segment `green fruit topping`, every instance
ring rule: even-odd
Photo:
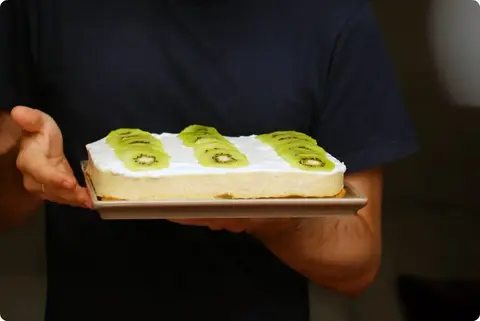
[[[214,150],[207,151],[199,155],[198,160],[200,164],[206,167],[219,167],[236,168],[241,167],[248,166],[249,163],[245,155],[244,155],[238,151],[230,149],[212,149]]]
[[[141,150],[133,149],[131,150],[126,150],[121,153],[121,159],[124,163],[125,167],[132,171],[139,171],[158,170],[166,168],[169,166],[170,159],[169,155],[158,151],[153,149],[147,149]]]
[[[310,153],[308,154],[299,154],[295,155],[289,154],[285,154],[283,157],[291,166],[302,170],[311,171],[324,171],[326,172],[331,171],[335,168],[335,164],[329,160],[326,156],[318,153]]]
[[[170,156],[164,152],[163,146],[160,140],[156,138],[148,132],[138,129],[124,128],[120,128],[109,133],[106,138],[106,142],[110,145],[119,159],[123,162],[125,167],[132,171],[158,170],[168,167],[170,163]]]
[[[197,125],[191,125],[184,129],[178,136],[183,142],[185,146],[193,148],[196,158],[201,166],[210,167],[235,168],[248,166],[249,162],[246,156],[239,151],[230,141],[223,136],[213,127]]]
[[[307,171],[331,171],[335,168],[335,164],[327,158],[327,152],[317,144],[316,140],[305,134],[294,131],[278,131],[271,133],[259,135],[258,134],[257,139],[270,146],[274,149],[276,153],[293,167],[299,169]]]

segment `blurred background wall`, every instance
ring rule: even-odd
[[[478,190],[476,183],[480,177],[478,167],[480,143],[480,6],[472,0],[418,0],[412,1],[374,0],[380,22],[383,28],[387,43],[394,59],[404,92],[406,103],[412,115],[422,146],[422,151],[413,158],[401,164],[394,165],[389,172],[390,183],[387,191],[389,197],[436,202],[453,205],[476,206],[474,200]]]

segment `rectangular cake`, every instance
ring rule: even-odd
[[[319,146],[315,140],[305,134],[293,131],[280,131],[266,134],[237,137],[225,137],[212,127],[193,125],[186,128],[179,134],[168,133],[156,134],[137,129],[116,129],[105,137],[86,146],[89,158],[86,172],[90,179],[98,197],[103,200],[173,200],[230,198],[235,199],[283,198],[291,197],[310,198],[342,197],[344,193],[344,174],[347,167]]]

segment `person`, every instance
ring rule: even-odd
[[[2,107],[0,205],[3,230],[21,225],[44,203],[46,207],[47,291],[46,321],[107,320],[307,321],[309,316],[308,281],[347,295],[358,295],[373,281],[378,270],[381,252],[382,166],[416,152],[417,143],[397,85],[394,71],[369,2],[362,0],[201,0],[6,0],[0,10],[0,103]],[[176,132],[193,123],[214,126],[223,134],[233,136],[292,129],[312,135],[324,148],[348,165],[345,179],[369,197],[369,205],[353,216],[304,219],[288,219],[103,221],[92,208],[83,184],[79,163],[86,158],[85,144],[105,136],[112,128],[133,127],[153,132]]]

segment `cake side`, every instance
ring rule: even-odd
[[[104,199],[140,200],[165,199],[204,199],[227,198],[244,199],[298,197],[334,197],[342,194],[345,165],[319,147],[313,145],[308,140],[305,145],[302,136],[294,136],[295,140],[287,140],[289,145],[272,143],[271,136],[220,137],[216,136],[212,146],[212,135],[191,136],[188,132],[188,139],[201,137],[199,144],[187,140],[180,134],[163,133],[159,135],[153,133],[147,140],[148,144],[155,143],[154,149],[134,149],[134,153],[143,160],[143,150],[147,156],[156,155],[165,159],[159,168],[148,167],[137,170],[128,165],[122,157],[128,155],[129,161],[133,151],[129,146],[127,155],[123,146],[119,152],[109,140],[109,136],[87,145],[89,157],[87,172],[98,196]],[[294,166],[297,159],[295,154],[278,152],[286,146],[293,146],[293,151],[301,150],[299,155],[310,162],[318,157],[324,164],[324,168],[309,170],[310,163],[306,162],[307,166]],[[211,155],[217,156],[226,151],[229,156],[242,157],[240,165],[211,164]],[[279,137],[290,139],[289,135],[281,133]],[[309,146],[316,150],[306,150],[301,149]],[[293,157],[294,163],[285,157]],[[210,146],[207,150],[202,146]]]
[[[135,200],[186,199],[211,199],[222,198],[245,199],[272,198],[299,197],[333,197],[342,193],[344,185],[344,175],[341,171],[330,175],[312,175],[308,173],[296,172],[251,172],[216,174],[191,174],[155,177],[130,177],[99,170],[90,159],[87,168],[87,172],[94,186],[97,196],[103,199]]]

